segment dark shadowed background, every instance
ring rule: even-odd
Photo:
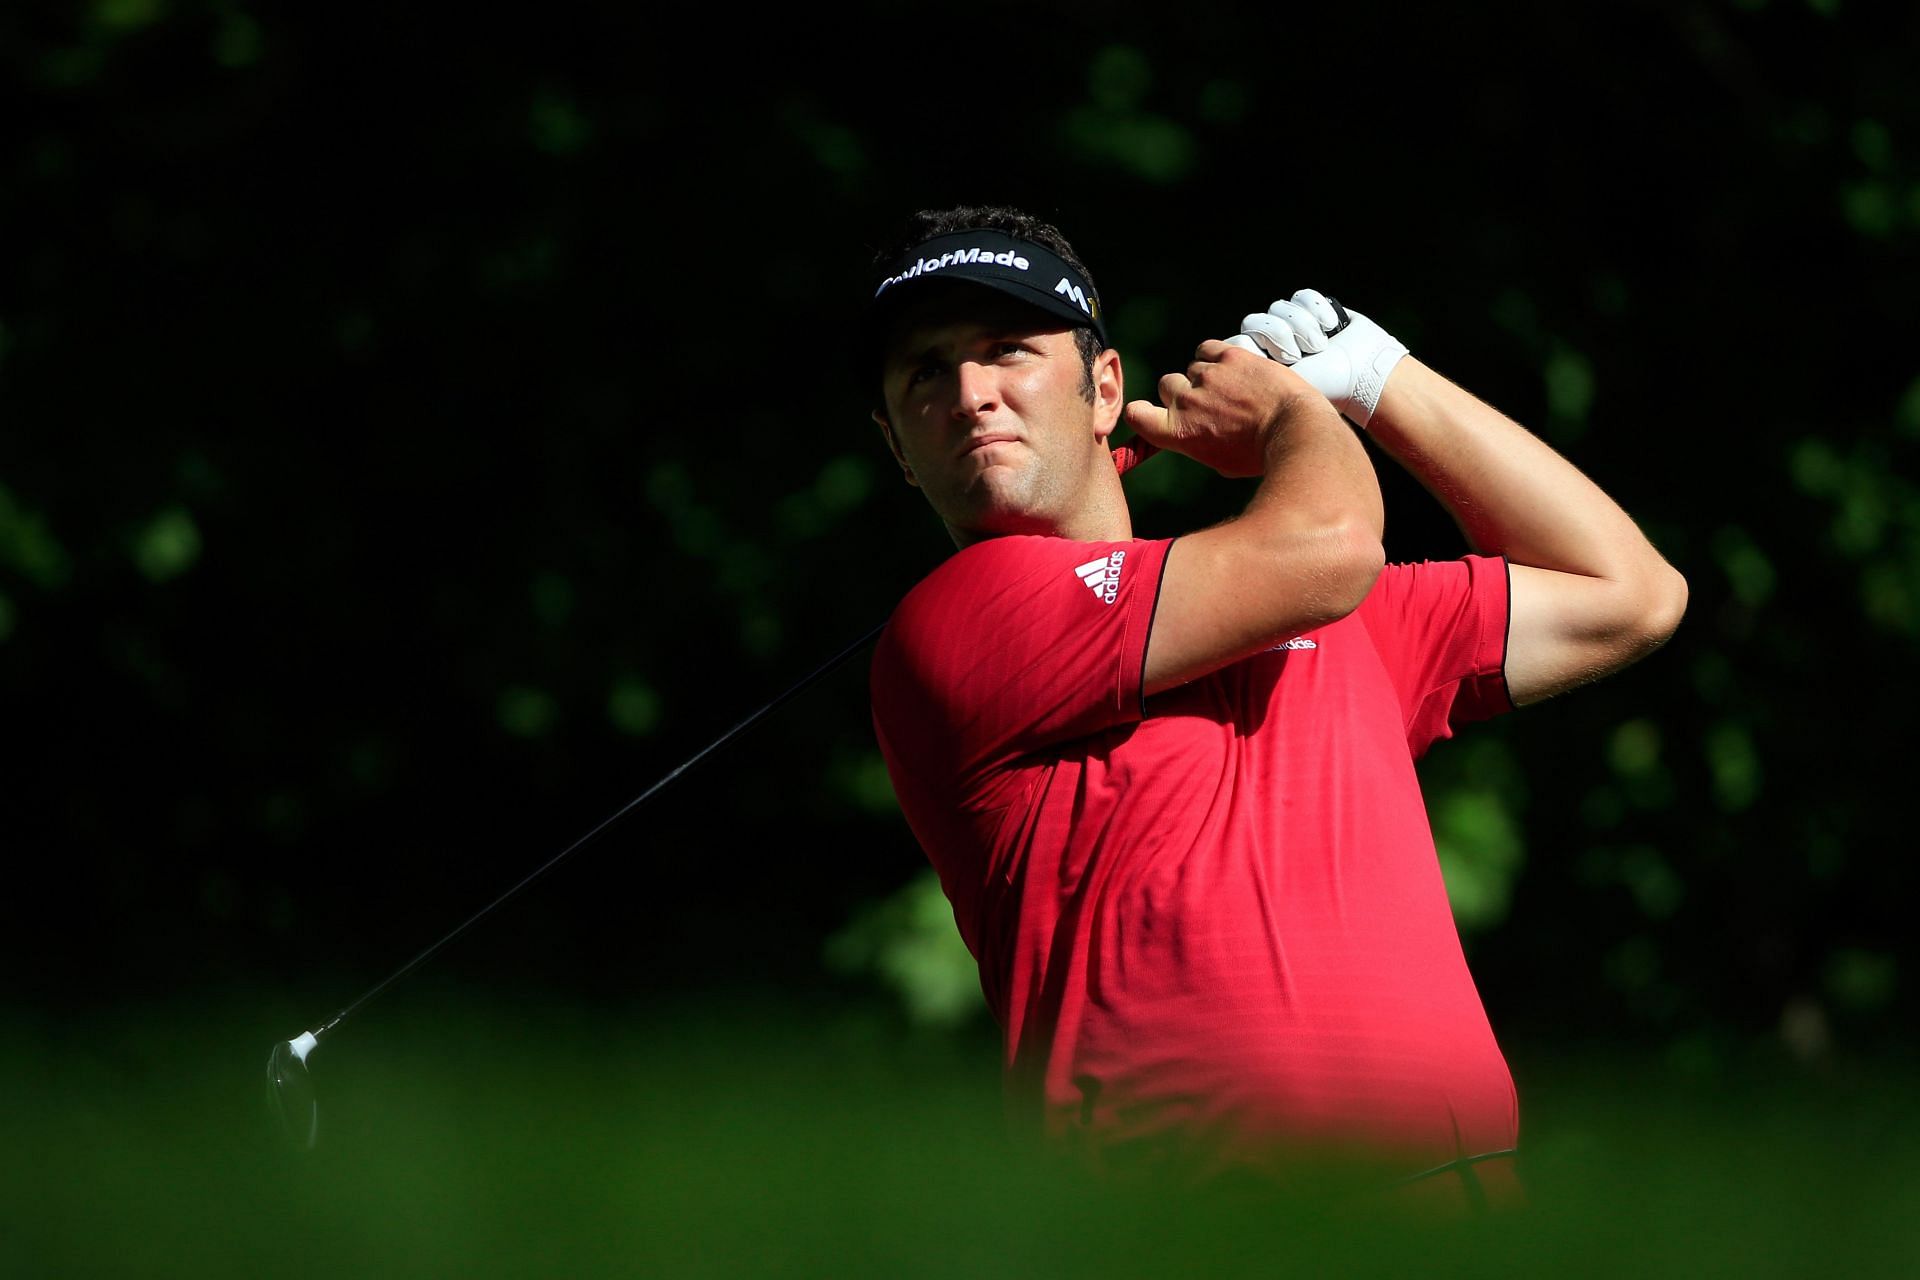
[[[1007,201],[1057,220],[1096,274],[1135,398],[1247,312],[1311,284],[1376,317],[1424,359],[1541,433],[1616,495],[1691,582],[1691,611],[1669,647],[1624,675],[1444,743],[1423,767],[1447,881],[1491,1018],[1513,1061],[1543,1169],[1640,1167],[1591,1128],[1598,1110],[1670,1089],[1669,1118],[1712,1097],[1737,1132],[1782,1098],[1854,1099],[1848,1122],[1913,1171],[1914,864],[1905,818],[1920,620],[1920,374],[1910,318],[1920,237],[1920,98],[1912,92],[1913,10],[1841,0],[1375,11],[993,7],[914,18],[883,4],[782,15],[593,4],[501,12],[102,0],[0,13],[0,682],[7,732],[0,1042],[18,1151],[71,1162],[27,1256],[151,1270],[154,1260],[56,1223],[115,1166],[272,1181],[251,1105],[268,1043],[315,1024],[867,628],[951,548],[870,425],[856,337],[872,252],[915,207]],[[861,661],[815,688],[365,1011],[332,1052],[433,1043],[440,1017],[527,1061],[596,1027],[703,1026],[733,1055],[777,1061],[799,1035],[823,1078],[905,1061],[891,1080],[982,1088],[957,1114],[993,1127],[994,1031],[872,744]],[[1163,456],[1128,479],[1141,535],[1171,535],[1234,512],[1249,490]],[[377,1232],[375,1201],[323,1228],[343,1265],[476,1265],[434,1243],[432,1204]],[[1447,557],[1465,549],[1437,507],[1384,460],[1391,558]],[[779,1248],[713,1256],[694,1231],[682,1257],[629,1241],[589,1264],[770,1275]],[[386,1063],[361,1115],[414,1106],[434,1072]],[[536,1127],[517,1148],[550,1188],[579,1148]],[[416,1149],[362,1119],[360,1133],[400,1182]],[[1855,1249],[1897,1213],[1851,1183]],[[208,1101],[173,1129],[126,1119],[187,1094]],[[462,1088],[508,1114],[527,1093],[489,1076]],[[128,1220],[205,1242],[174,1204]],[[565,1051],[540,1087],[592,1092]],[[1832,1148],[1834,1125],[1809,1119],[1795,1159]],[[203,1145],[231,1088],[234,1138]],[[334,1190],[359,1183],[346,1135]]]

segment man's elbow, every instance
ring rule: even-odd
[[[1664,643],[1677,629],[1685,613],[1689,596],[1689,589],[1685,578],[1677,569],[1663,563],[1662,572],[1658,575],[1647,617],[1647,625],[1656,645]]]
[[[1259,634],[1289,637],[1339,621],[1355,611],[1369,594],[1384,566],[1385,557],[1378,531],[1357,520],[1336,519],[1289,531],[1283,538],[1258,550],[1238,580],[1256,598],[1273,602],[1273,610],[1263,618]]]
[[[1372,590],[1385,565],[1385,554],[1378,530],[1359,521],[1338,529],[1334,539],[1335,545],[1329,557],[1328,571],[1330,605],[1334,612],[1324,621],[1331,622],[1343,618],[1358,608]]]
[[[1635,660],[1664,645],[1680,625],[1688,603],[1689,591],[1686,580],[1681,573],[1663,560],[1639,584],[1629,608],[1625,610],[1620,629]]]

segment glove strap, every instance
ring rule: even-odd
[[[1408,349],[1397,342],[1377,350],[1368,364],[1356,370],[1353,394],[1350,403],[1351,408],[1359,413],[1355,423],[1363,429],[1367,427],[1377,407],[1379,398],[1394,366],[1408,353]]]

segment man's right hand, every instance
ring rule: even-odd
[[[1164,408],[1143,400],[1126,405],[1125,420],[1138,436],[1156,447],[1181,453],[1231,478],[1266,475],[1275,443],[1295,417],[1321,399],[1313,387],[1287,367],[1224,341],[1209,340],[1201,344],[1185,373],[1169,373],[1160,380],[1159,393]]]
[[[1165,409],[1134,401],[1125,414],[1140,438],[1193,458],[1228,476],[1261,476],[1261,481],[1241,516],[1175,539],[1167,553],[1145,658],[1143,690],[1155,694],[1349,614],[1363,600],[1381,569],[1381,499],[1367,451],[1322,394],[1282,364],[1219,341],[1208,341],[1184,374],[1169,374],[1159,385]]]
[[[1318,291],[1303,288],[1289,300],[1275,300],[1265,313],[1254,313],[1244,317],[1240,334],[1226,340],[1229,345],[1267,356],[1294,369],[1325,396],[1346,417],[1362,428],[1368,427],[1387,379],[1408,348],[1367,316],[1343,307]]]

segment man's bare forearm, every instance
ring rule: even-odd
[[[1677,627],[1686,605],[1687,585],[1614,501],[1573,465],[1525,429],[1409,356],[1393,370],[1369,429],[1381,445],[1447,507],[1476,551],[1504,555],[1512,566],[1505,679],[1516,704],[1533,702],[1617,671],[1660,646]]]
[[[1384,531],[1384,512],[1376,475],[1364,449],[1351,428],[1318,396],[1307,393],[1287,403],[1265,445],[1264,476],[1240,519],[1266,524],[1281,535],[1306,526],[1347,525],[1378,540]]]
[[[1504,555],[1514,563],[1615,582],[1661,578],[1674,573],[1629,516],[1587,476],[1533,434],[1409,355],[1397,365],[1382,395],[1368,433],[1444,504],[1476,551]]]
[[[1380,570],[1382,509],[1377,480],[1364,448],[1323,396],[1283,367],[1219,343],[1208,343],[1185,374],[1162,378],[1163,410],[1136,401],[1128,417],[1148,439],[1185,454],[1226,475],[1262,478],[1246,509],[1231,521],[1178,538],[1170,548],[1147,651],[1144,687],[1150,694],[1197,677],[1267,647],[1276,640],[1343,618],[1365,598]]]

